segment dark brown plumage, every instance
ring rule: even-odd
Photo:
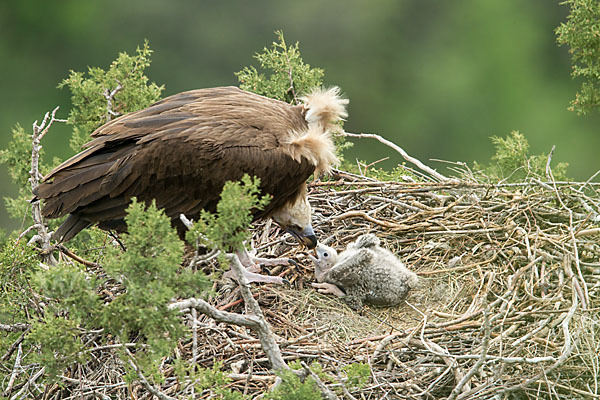
[[[194,218],[202,209],[214,211],[225,181],[238,180],[245,174],[261,178],[261,192],[272,194],[272,201],[265,209],[255,214],[255,218],[267,217],[293,207],[305,193],[305,182],[313,172],[327,170],[336,161],[329,132],[333,123],[345,116],[344,104],[348,101],[338,98],[337,89],[316,92],[305,97],[302,105],[294,106],[232,87],[224,87],[188,91],[168,97],[147,108],[110,121],[95,131],[85,150],[66,161],[49,173],[35,193],[36,198],[44,199],[43,215],[49,219],[71,214],[54,235],[59,241],[66,241],[88,226],[97,223],[100,228],[123,231],[125,211],[133,196],[146,203],[155,198],[158,207],[163,208],[176,226],[181,213]]]

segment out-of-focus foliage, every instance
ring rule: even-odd
[[[497,152],[492,156],[490,164],[485,166],[475,163],[475,170],[484,171],[486,176],[492,180],[502,180],[506,182],[518,182],[530,177],[534,177],[547,179],[546,168],[548,161],[548,155],[544,154],[532,155],[529,154],[529,144],[524,135],[517,131],[513,131],[504,138],[494,136],[491,139]],[[568,163],[558,162],[552,169],[552,174],[555,180],[567,180],[566,176]]]
[[[240,82],[240,88],[268,97],[292,103],[297,104],[299,96],[308,92],[315,87],[319,87],[323,84],[324,71],[319,68],[313,68],[304,62],[300,54],[298,42],[291,46],[287,45],[282,31],[275,31],[279,42],[273,42],[270,49],[265,47],[261,53],[256,53],[254,57],[259,63],[261,68],[264,72],[259,72],[254,66],[246,67],[235,74]]]
[[[81,72],[71,71],[69,78],[65,79],[60,83],[59,88],[68,87],[71,93],[72,108],[67,122],[72,125],[74,131],[70,143],[71,148],[77,152],[81,150],[82,145],[90,140],[89,136],[95,129],[118,116],[144,108],[158,100],[164,88],[153,82],[149,84],[149,79],[145,74],[145,69],[151,65],[150,56],[153,52],[145,41],[143,47],[136,48],[136,56],[131,56],[124,52],[119,53],[118,58],[112,62],[108,70],[97,67],[89,67],[87,76]]]
[[[569,107],[570,111],[575,111],[579,114],[586,114],[600,106],[600,3],[596,0],[568,0],[563,3],[569,5],[571,11],[566,21],[556,29],[558,44],[569,46],[569,51],[572,55],[572,78],[584,78],[579,91]]]
[[[376,179],[380,181],[409,182],[415,182],[420,181],[423,179],[413,171],[407,168],[407,163],[400,164],[392,169],[379,168],[377,161],[369,163],[364,160],[356,160],[354,163],[346,162],[342,165],[342,169],[349,172]]]
[[[17,196],[5,196],[3,199],[5,207],[10,217],[18,220],[22,220],[26,223],[30,222],[31,218],[29,211],[30,205],[28,200],[31,199],[31,186],[29,182],[31,166],[31,155],[32,149],[31,134],[26,133],[25,129],[18,123],[12,130],[12,139],[6,148],[0,150],[0,164],[5,164],[9,172],[12,181],[19,188]],[[39,166],[42,172],[48,170],[48,166],[43,161],[44,150],[41,148]]]

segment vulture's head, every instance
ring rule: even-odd
[[[318,241],[311,224],[311,208],[305,195],[297,197],[296,201],[288,203],[273,213],[272,218],[286,231],[293,235],[296,240],[310,249],[316,248]]]

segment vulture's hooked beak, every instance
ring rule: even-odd
[[[313,249],[317,246],[318,240],[315,234],[311,225],[308,225],[307,227],[301,230],[299,227],[288,227],[284,230],[293,235],[298,242],[304,245],[309,249]]]

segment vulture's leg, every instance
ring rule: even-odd
[[[263,258],[254,256],[255,249],[250,252],[246,251],[248,250],[243,249],[237,253],[241,263],[247,268],[258,271],[260,269],[259,265],[270,266],[276,266],[281,265],[288,266],[294,264],[296,264],[294,260],[287,258]]]
[[[244,249],[235,252],[244,268],[244,274],[249,282],[260,282],[282,284],[287,282],[284,278],[259,274],[260,268],[259,264],[268,265],[289,265],[290,263],[289,259],[275,259],[257,258],[250,254]]]
[[[338,297],[343,297],[346,295],[337,285],[325,282],[321,283],[314,282],[314,283],[310,284],[315,288],[317,288],[319,293],[328,294],[332,294]]]

